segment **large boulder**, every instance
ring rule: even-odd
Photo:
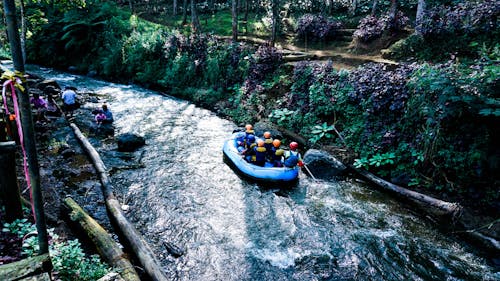
[[[117,141],[118,151],[123,152],[132,152],[136,150],[138,148],[144,145],[145,145],[145,139],[141,136],[136,135],[131,133],[126,133],[117,137]]]
[[[316,178],[325,179],[331,179],[336,177],[345,175],[347,168],[343,163],[328,153],[328,152],[315,149],[309,149],[304,156],[304,162],[307,166],[311,172]]]

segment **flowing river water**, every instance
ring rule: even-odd
[[[116,134],[133,133],[146,137],[146,145],[139,152],[129,155],[129,161],[144,164],[136,169],[115,169],[111,177],[115,188],[114,192],[122,203],[131,206],[126,214],[156,253],[169,279],[174,280],[500,280],[500,272],[466,245],[439,231],[428,221],[411,212],[391,197],[355,181],[314,181],[302,174],[297,186],[289,190],[262,186],[242,180],[223,161],[222,149],[223,141],[230,136],[236,125],[192,104],[139,87],[109,83],[86,77],[44,69],[34,68],[28,70],[49,79],[54,79],[62,86],[75,86],[81,92],[93,92],[104,98],[114,113]],[[118,154],[113,141],[92,140],[109,169],[123,166],[123,155]],[[185,254],[176,258],[169,254],[167,247],[169,243],[182,248]]]

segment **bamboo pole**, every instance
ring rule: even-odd
[[[114,267],[120,274],[123,279],[129,281],[140,281],[140,279],[132,264],[125,256],[125,255],[121,249],[101,225],[100,225],[91,217],[71,198],[66,198],[64,201],[65,206],[69,208],[70,212],[70,219],[78,224],[84,230],[87,235],[94,243],[101,256],[105,259],[107,263]]]
[[[21,116],[16,118],[21,118],[22,128],[30,181],[31,183],[31,195],[33,202],[33,208],[35,219],[36,228],[38,233],[39,250],[39,254],[48,253],[49,249],[48,244],[48,238],[43,207],[43,198],[40,185],[40,174],[36,146],[35,137],[31,107],[27,90],[18,92],[20,111]],[[9,40],[15,71],[19,72],[19,78],[23,78],[25,68],[21,48],[19,34],[17,26],[16,9],[14,0],[4,0],[4,8]]]
[[[82,146],[87,153],[97,172],[101,182],[101,188],[104,195],[107,208],[112,218],[118,226],[121,231],[148,275],[154,280],[168,280],[161,268],[160,264],[149,246],[144,240],[140,234],[127,219],[122,211],[120,204],[113,194],[112,190],[113,188],[106,171],[105,166],[98,153],[74,123],[71,123],[70,126],[73,130],[75,135]]]

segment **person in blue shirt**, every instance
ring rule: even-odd
[[[102,107],[102,112],[106,117],[103,121],[103,123],[112,123],[114,121],[112,112],[111,112],[106,104],[103,104]]]

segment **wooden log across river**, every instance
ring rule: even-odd
[[[84,230],[87,235],[93,242],[101,256],[105,259],[106,262],[115,268],[120,274],[123,279],[129,281],[141,281],[131,262],[126,258],[124,253],[118,245],[104,229],[101,225],[100,225],[91,217],[71,198],[66,198],[64,201],[65,205],[70,211],[70,219],[75,222]]]
[[[120,204],[112,192],[113,188],[108,176],[105,166],[97,151],[93,147],[75,124],[71,122],[70,126],[73,130],[76,137],[88,155],[96,170],[100,179],[102,191],[104,195],[107,208],[111,218],[117,225],[148,275],[150,276],[152,280],[168,280],[152,250],[132,224],[128,221],[123,212]]]

